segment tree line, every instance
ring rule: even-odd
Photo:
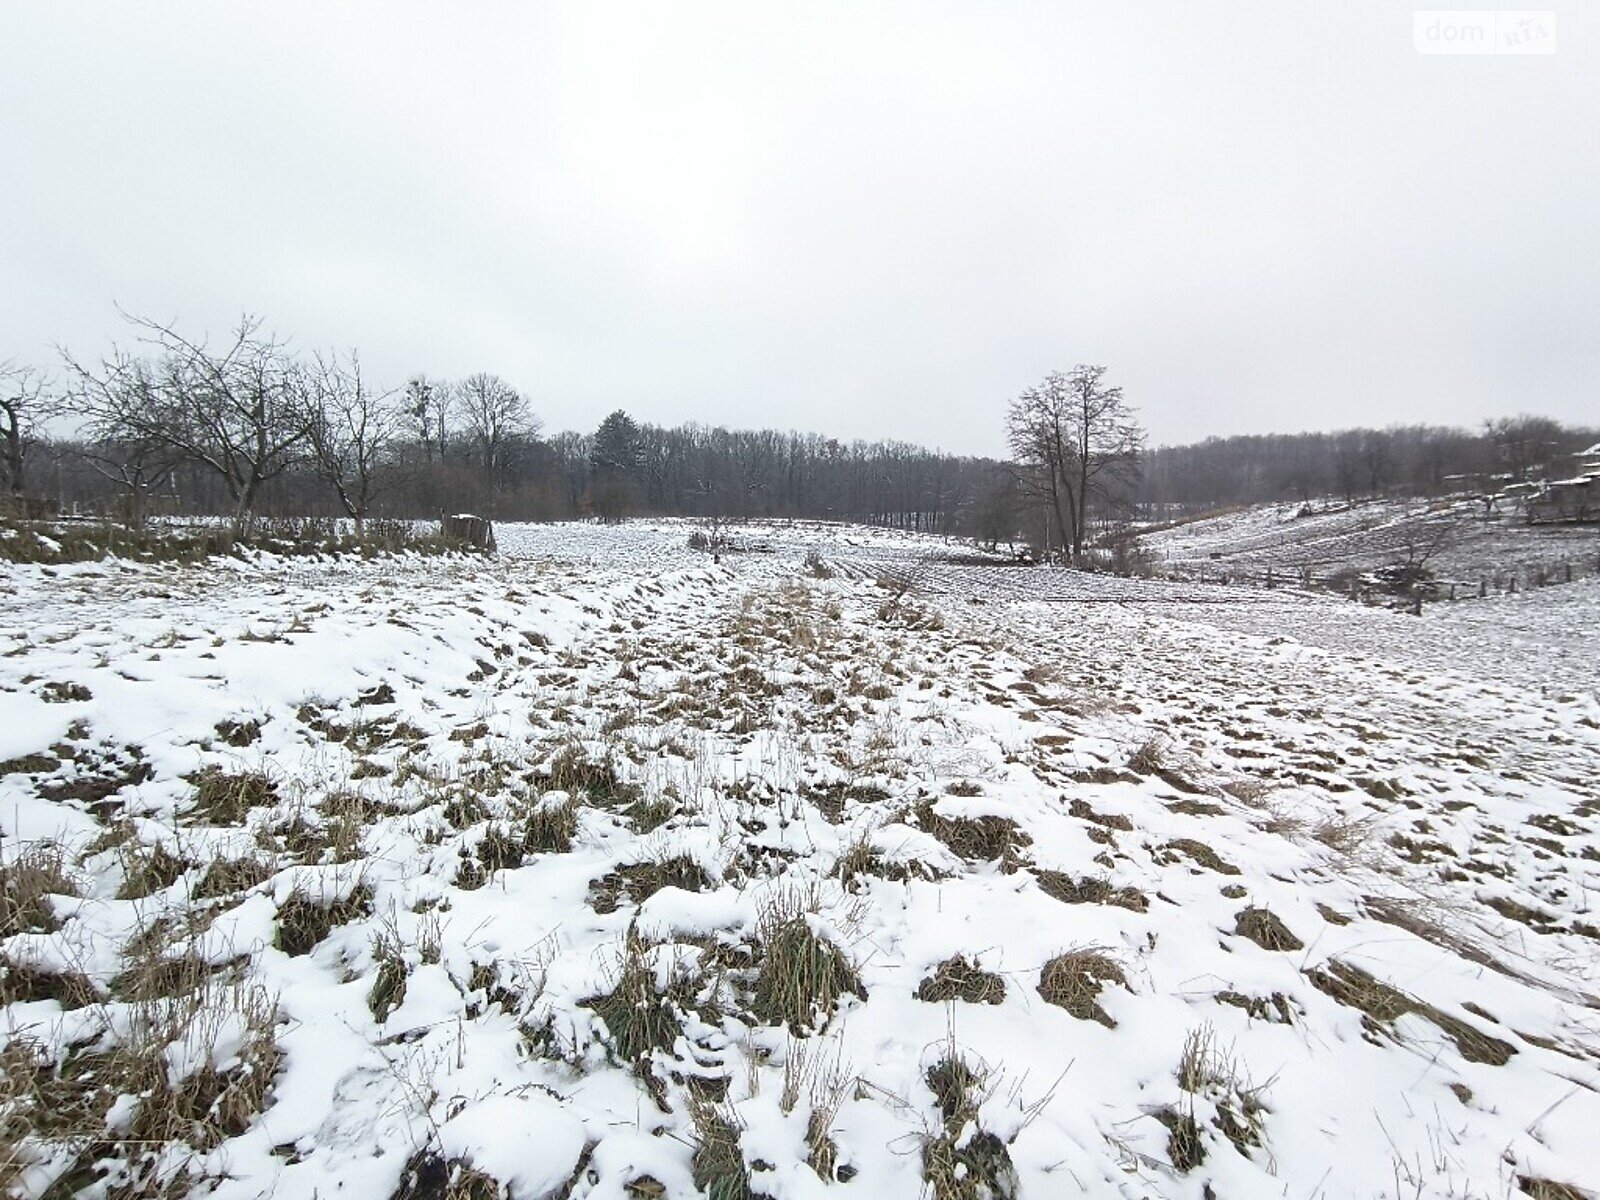
[[[1336,432],[1237,436],[1151,450],[1144,459],[1140,501],[1154,515],[1180,515],[1201,509],[1275,501],[1308,503],[1329,496],[1346,502],[1393,495],[1430,497],[1463,492],[1490,493],[1509,485],[1571,476],[1578,453],[1600,441],[1600,428],[1564,425],[1548,417],[1525,415],[1487,421],[1475,429],[1425,425],[1348,429]]]
[[[529,398],[499,375],[482,371],[452,380],[416,375],[397,388],[375,385],[355,352],[299,353],[247,315],[219,342],[191,338],[170,325],[130,316],[131,342],[90,363],[65,352],[55,374],[0,361],[0,479],[14,511],[90,511],[138,525],[151,515],[224,515],[242,530],[259,516],[338,516],[362,526],[370,518],[431,518],[464,510],[501,520],[622,519],[633,513],[729,519],[798,518],[852,521],[969,538],[991,545],[1020,542],[1082,564],[1099,534],[1132,518],[1160,520],[1213,508],[1250,503],[1496,490],[1508,482],[1560,476],[1600,432],[1529,415],[1488,422],[1478,429],[1423,426],[1215,438],[1197,444],[1148,449],[1132,405],[1102,366],[1082,364],[1022,391],[1005,411],[1008,461],[929,450],[905,441],[843,442],[820,434],[641,423],[618,409],[589,431],[546,434]]]
[[[994,460],[932,451],[900,441],[848,442],[813,434],[686,425],[668,428],[638,422],[621,409],[602,418],[593,431],[546,434],[529,398],[499,375],[481,371],[453,381],[417,374],[395,389],[374,385],[355,352],[299,353],[247,315],[220,341],[192,338],[169,325],[131,316],[132,340],[93,362],[65,353],[55,378],[15,364],[0,364],[0,476],[15,509],[102,512],[137,526],[153,514],[221,515],[243,532],[260,516],[339,516],[361,525],[371,518],[430,518],[467,509],[499,520],[620,519],[635,513],[726,518],[814,518],[856,521],[937,533],[959,533],[1000,471]]]

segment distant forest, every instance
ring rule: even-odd
[[[512,434],[499,443],[487,467],[481,448],[467,433],[425,443],[414,437],[397,437],[376,469],[367,516],[375,518],[436,518],[442,514],[469,511],[506,521],[549,521],[590,517],[611,520],[647,515],[729,519],[804,518],[852,521],[936,533],[965,531],[976,503],[1004,488],[1004,471],[993,460],[949,455],[897,442],[843,443],[820,435],[683,426],[668,429],[640,423],[632,429],[631,455],[605,460],[596,455],[608,445],[597,433],[562,432],[548,437]],[[87,510],[121,516],[129,490],[95,461],[98,449],[78,439],[40,439],[29,461],[30,490],[59,511]],[[223,478],[203,465],[181,461],[152,486],[142,504],[149,514],[230,514],[236,505]],[[262,484],[252,509],[260,517],[347,516],[322,474],[310,460],[292,465]],[[610,418],[614,429],[627,418],[620,412]]]
[[[990,458],[952,455],[900,442],[843,442],[817,434],[638,424],[628,430],[626,414],[612,414],[610,434],[563,432],[547,437],[509,432],[485,462],[483,439],[465,427],[440,439],[397,434],[377,471],[371,513],[380,517],[426,518],[468,509],[502,520],[549,520],[636,515],[843,520],[1006,542],[1028,532],[1027,505],[1005,464]],[[1557,478],[1570,473],[1575,453],[1600,441],[1600,430],[1561,426],[1542,418],[1521,418],[1474,431],[1441,427],[1239,436],[1146,451],[1140,477],[1105,513],[1105,519],[1164,518],[1238,504],[1401,495],[1427,497],[1462,491],[1484,491],[1513,480]],[[94,448],[76,440],[41,440],[31,464],[38,490],[59,507],[115,510],[126,490],[94,460]],[[313,462],[295,463],[264,485],[256,509],[264,516],[345,515]],[[150,496],[151,512],[228,514],[232,501],[218,473],[187,462],[177,464]]]
[[[1307,501],[1324,496],[1347,500],[1386,495],[1435,496],[1462,491],[1489,492],[1511,482],[1561,478],[1573,474],[1577,454],[1600,441],[1600,428],[1569,427],[1544,417],[1522,416],[1493,420],[1474,430],[1439,426],[1401,426],[1322,433],[1250,435],[1211,439],[1192,445],[1159,448],[1146,452],[1138,495],[1140,504],[1174,512],[1273,501]]]
[[[0,370],[0,482],[13,510],[108,515],[137,524],[150,515],[228,515],[238,522],[263,517],[431,518],[468,510],[499,520],[621,519],[630,515],[845,520],[997,542],[1037,539],[1042,523],[1026,472],[994,459],[945,453],[900,441],[844,442],[818,434],[639,423],[622,410],[598,420],[594,431],[545,434],[529,400],[496,375],[478,374],[454,382],[415,377],[403,388],[381,393],[363,379],[358,359],[292,354],[247,319],[224,350],[192,344],[157,324],[139,322],[141,354],[117,354],[95,365],[68,361],[58,376],[10,365]],[[1600,441],[1600,429],[1567,427],[1545,417],[1524,416],[1492,421],[1476,429],[1423,426],[1215,438],[1191,445],[1145,449],[1096,506],[1096,527],[1133,518],[1156,519],[1249,503],[1494,490],[1508,481],[1561,477],[1572,472],[1577,452]]]

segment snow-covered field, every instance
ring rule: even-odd
[[[738,531],[751,550],[713,561],[686,548],[687,524],[503,527],[500,558],[4,568],[0,585],[0,858],[4,864],[0,1168],[22,1195],[423,1198],[868,1197],[1569,1197],[1600,1189],[1600,581],[1406,614],[1299,595],[948,561],[940,540],[819,524]]]
[[[1492,593],[1507,590],[1514,576],[1522,588],[1541,577],[1564,578],[1569,564],[1577,577],[1600,573],[1600,535],[1593,526],[1530,525],[1513,514],[1497,511],[1491,520],[1478,499],[1462,498],[1440,501],[1384,500],[1345,505],[1331,504],[1302,516],[1300,504],[1261,505],[1152,532],[1142,538],[1162,572],[1260,579],[1269,569],[1286,579],[1308,570],[1317,580],[1346,567],[1362,571],[1405,561],[1422,562],[1440,577],[1473,589],[1484,583]]]

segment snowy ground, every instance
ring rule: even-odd
[[[1578,578],[1600,572],[1600,532],[1592,526],[1530,525],[1513,514],[1501,512],[1487,520],[1481,500],[1465,498],[1430,502],[1399,500],[1327,505],[1303,516],[1299,504],[1261,505],[1153,532],[1142,538],[1163,573],[1260,580],[1271,569],[1281,578],[1292,578],[1307,570],[1319,581],[1344,568],[1365,571],[1405,561],[1422,562],[1444,580],[1458,582],[1465,596],[1482,584],[1495,593],[1507,590],[1513,577],[1522,589],[1542,579],[1564,579],[1569,566]]]
[[[2,1157],[24,1195],[200,1190],[219,1197],[681,1197],[775,1196],[1568,1197],[1600,1188],[1593,1133],[1600,1125],[1600,582],[1406,614],[1257,589],[1140,582],[950,561],[942,541],[830,525],[741,531],[752,551],[710,562],[670,523],[503,528],[501,558],[6,569],[0,584],[0,854],[6,866]],[[30,906],[22,864],[57,864],[45,897]],[[802,566],[814,549],[834,568],[825,580]]]

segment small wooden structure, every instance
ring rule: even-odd
[[[494,553],[497,549],[491,521],[468,513],[443,517],[441,521],[441,533],[444,539],[461,548],[487,553]]]
[[[1548,483],[1526,501],[1527,518],[1531,523],[1564,522],[1584,523],[1600,521],[1600,473]]]

